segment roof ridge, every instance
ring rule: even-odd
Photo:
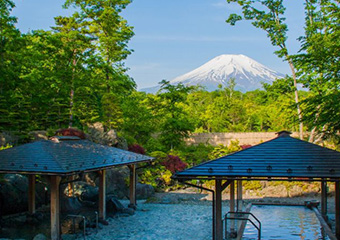
[[[61,169],[64,171],[66,170],[62,167],[61,163],[59,163],[58,158],[57,160],[56,156],[54,156],[50,150],[51,150],[51,147],[47,145],[50,144],[62,144],[62,142],[56,142],[49,140],[45,140],[43,141],[47,143],[48,144],[44,144],[43,147],[51,158],[52,159],[53,159],[56,164],[57,162],[57,164],[60,168]]]

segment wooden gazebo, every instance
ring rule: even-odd
[[[278,133],[278,137],[271,140],[238,152],[204,163],[175,174],[173,178],[186,183],[186,180],[215,180],[215,189],[210,191],[214,193],[213,212],[213,239],[218,240],[223,240],[222,211],[222,192],[226,187],[230,186],[231,198],[231,208],[234,204],[235,181],[238,181],[238,187],[242,187],[241,181],[252,181],[256,180],[273,181],[316,181],[321,182],[321,213],[325,218],[327,214],[327,182],[335,182],[335,204],[336,236],[340,239],[340,152],[329,149],[304,141],[290,137],[290,132],[284,131]],[[242,189],[238,188],[237,193],[238,198],[242,198]]]
[[[136,164],[143,162],[150,161],[154,158],[116,148],[97,144],[87,140],[81,140],[76,137],[57,137],[54,141],[50,140],[45,140],[27,144],[0,151],[0,173],[16,173],[28,175],[29,181],[28,197],[29,203],[29,212],[33,214],[36,211],[35,206],[35,175],[40,175],[47,176],[49,180],[50,186],[51,201],[50,205],[51,219],[51,239],[54,240],[60,239],[59,210],[59,187],[62,177],[70,176],[74,176],[81,173],[97,171],[100,179],[99,192],[99,216],[102,220],[106,218],[106,183],[105,179],[106,169],[118,166],[128,165],[130,172],[130,204],[136,205],[136,197],[135,193],[136,187]]]

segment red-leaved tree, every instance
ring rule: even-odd
[[[184,170],[187,166],[187,164],[181,160],[178,156],[168,155],[165,161],[164,160],[161,164],[166,167],[166,169],[172,172],[173,173],[177,172],[175,171],[180,171]]]
[[[128,150],[135,153],[142,154],[144,155],[146,153],[145,149],[141,146],[137,144],[133,144],[128,146]]]

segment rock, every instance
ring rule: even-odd
[[[108,131],[104,136],[105,140],[109,143],[107,144],[111,144],[115,145],[118,141],[118,137],[117,134],[115,130],[112,129]]]
[[[136,196],[138,200],[147,199],[151,197],[155,194],[155,190],[152,186],[147,184],[137,183],[136,188]]]
[[[121,137],[118,137],[117,142],[115,145],[115,147],[126,150],[128,150],[128,144],[126,139]]]
[[[0,132],[0,146],[6,146],[7,144],[10,145],[17,145],[19,141],[20,138],[12,133],[13,132],[5,131],[4,132]]]
[[[3,221],[4,225],[4,226],[9,227],[16,226],[14,227],[19,227],[24,225],[27,224],[27,219],[26,215],[18,215],[20,216],[16,216],[12,218],[10,218],[5,221]]]
[[[0,192],[3,197],[2,202],[3,200],[3,206],[1,206],[3,214],[12,214],[22,212],[28,210],[28,181],[27,177],[19,174],[6,174],[2,177],[4,181],[1,184]],[[45,201],[45,197],[44,184],[36,183],[36,200],[37,206],[42,205]]]
[[[26,211],[28,204],[28,179],[22,175],[18,174],[8,174],[4,175],[4,181],[1,188],[1,192],[3,204],[2,210],[4,215],[7,214],[19,213],[20,212]]]
[[[105,128],[102,123],[98,122],[97,123],[91,124],[88,125],[88,139],[94,142],[105,145],[112,146],[127,150],[128,148],[126,140],[124,138],[118,137],[116,131],[113,129],[105,129]]]
[[[129,175],[129,171],[127,167],[118,167],[106,171],[106,179],[107,183],[106,186],[106,190],[107,194],[112,195],[119,199],[123,199],[127,197],[128,195],[128,189],[129,189],[125,181],[125,180]],[[99,179],[96,180],[97,187],[99,183]]]
[[[103,225],[109,225],[109,222],[103,219],[99,219],[99,223]]]
[[[64,212],[71,213],[75,213],[79,211],[81,209],[82,205],[79,201],[77,197],[65,197],[63,194],[63,197],[61,199],[61,211]]]
[[[165,196],[162,200],[161,198],[161,203],[164,204],[170,204],[174,202],[170,199],[171,198],[166,197]]]
[[[35,240],[47,240],[47,237],[43,234],[38,234],[32,239]]]
[[[98,191],[99,193],[98,187],[95,187],[88,184],[84,182],[80,181],[74,183],[74,194],[80,198],[80,200],[85,201],[90,201],[94,202],[98,201]]]
[[[123,213],[130,215],[134,215],[135,214],[135,210],[131,208],[125,208],[122,210],[122,214]]]
[[[106,206],[106,211],[109,213],[113,213],[122,212],[124,210],[124,206],[121,204],[119,200],[113,197],[112,197],[107,201]]]
[[[33,140],[31,141],[47,140],[48,140],[48,136],[46,135],[48,135],[47,131],[31,131],[33,132],[29,132],[28,134],[30,138],[31,139]]]
[[[37,224],[42,221],[43,221],[45,216],[44,215],[42,212],[37,212],[33,214],[29,214],[28,213],[26,222],[32,224]]]

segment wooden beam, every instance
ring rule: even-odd
[[[331,229],[328,224],[323,217],[319,211],[318,208],[314,207],[312,207],[312,209],[316,215],[322,227],[326,234],[329,238],[331,240],[337,240],[337,239]]]
[[[336,236],[339,240],[340,238],[340,182],[336,181],[335,184],[335,220]]]
[[[234,181],[232,180],[228,180],[223,184],[222,185],[222,191],[223,191]]]
[[[30,214],[34,214],[36,212],[35,201],[35,179],[36,181],[35,175],[28,175],[28,210]]]
[[[130,177],[129,194],[130,202],[129,207],[135,208],[137,204],[136,199],[136,188],[137,180],[136,169],[136,165],[134,164],[129,166],[130,172]]]
[[[237,211],[242,211],[243,207],[243,195],[242,180],[237,180]]]
[[[106,218],[106,180],[106,170],[103,170],[99,171],[99,218],[103,220],[107,219]]]
[[[61,180],[61,176],[51,176],[50,178],[51,204],[50,202],[51,224],[51,240],[59,240],[60,238],[60,224],[59,220],[60,216],[60,212],[59,193],[59,185]]]
[[[215,179],[215,207],[215,228],[216,240],[223,240],[223,234],[222,215],[222,180],[217,179],[216,181]]]
[[[322,181],[321,184],[321,214],[325,221],[329,220],[328,219],[327,214],[327,183],[326,181]]]

